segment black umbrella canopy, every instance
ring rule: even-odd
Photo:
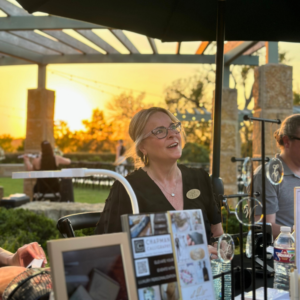
[[[217,0],[153,0],[149,1],[131,0],[111,0],[107,1],[99,0],[18,0],[22,7],[31,13],[37,11],[45,12],[54,15],[85,21],[109,27],[131,31],[166,41],[216,41]],[[299,19],[300,1],[290,0],[227,0],[225,17],[226,23],[225,40],[231,41],[238,40],[247,41],[254,40],[300,42],[300,24]]]

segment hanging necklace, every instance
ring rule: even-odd
[[[177,188],[178,175],[177,175],[175,183],[175,187],[174,192],[168,192],[163,186],[163,185],[154,179],[153,180],[153,176],[150,176],[155,183],[168,194],[169,194],[173,197],[175,197],[175,193]],[[149,171],[148,174],[149,176]]]

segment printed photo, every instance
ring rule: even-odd
[[[179,267],[179,276],[182,288],[183,287],[191,286],[197,284],[197,279],[195,270],[193,262],[188,262],[190,263],[181,264],[177,267]]]
[[[139,300],[161,300],[160,292],[160,288],[157,284],[157,286],[153,286],[144,288],[138,289],[138,294]]]
[[[154,236],[155,235],[167,234],[169,233],[168,228],[168,222],[166,213],[155,213],[157,214],[152,214],[150,215],[152,231]]]
[[[205,258],[205,251],[204,249],[200,247],[197,247],[193,249],[189,252],[190,254],[190,258],[195,261],[200,260]]]
[[[176,233],[181,233],[189,231],[192,231],[191,217],[189,212],[185,211],[183,211],[176,213],[176,212],[171,214],[172,226],[173,232]]]
[[[203,235],[202,233],[196,232],[191,232],[193,233],[188,233],[186,236],[187,244],[188,246],[204,244]]]
[[[169,283],[161,285],[161,299],[164,300],[178,300],[180,297],[177,282],[173,282]]]
[[[193,211],[192,214],[192,224],[193,230],[202,230],[204,229],[203,224],[203,223],[200,212],[197,210],[198,211]]]
[[[151,229],[150,215],[146,214],[148,215],[141,215],[133,216],[135,215],[129,216],[129,223],[131,235],[132,238],[140,237],[149,236],[153,235],[152,228]]]
[[[184,260],[189,259],[189,253],[187,250],[187,242],[186,235],[180,235],[176,234],[174,240],[175,248],[177,259],[177,261],[181,261]]]

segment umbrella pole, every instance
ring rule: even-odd
[[[220,174],[220,165],[221,131],[221,113],[222,95],[223,79],[224,57],[224,50],[225,28],[225,10],[226,0],[218,0],[217,24],[216,39],[217,44],[216,61],[216,69],[215,92],[214,117],[213,124],[213,149],[212,172],[212,183],[214,188],[214,192],[218,195],[224,193],[223,185],[221,179],[219,178]]]

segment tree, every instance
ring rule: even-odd
[[[214,83],[213,79],[210,77],[216,72],[211,68],[202,73],[199,72],[193,76],[183,79],[179,79],[173,82],[165,91],[165,101],[169,110],[175,114],[179,111],[179,112],[183,113],[187,110],[193,111],[194,108],[202,110],[206,106],[210,106],[210,101],[207,100],[206,93],[210,85]],[[210,124],[197,121],[186,122],[182,121],[183,126],[185,130],[188,142],[202,144],[209,148],[209,142],[211,135],[211,131]]]
[[[67,123],[67,122],[60,120],[54,124],[54,136],[56,145],[64,152],[72,152],[77,150],[76,139],[76,133],[72,132],[69,127]]]
[[[129,141],[130,139],[128,132],[130,122],[133,116],[139,111],[143,109],[149,108],[154,106],[154,104],[145,101],[145,92],[135,96],[131,93],[123,93],[119,95],[114,97],[110,101],[106,103],[106,107],[108,114],[108,119],[112,127],[112,135],[111,140],[117,140],[121,139]]]
[[[185,79],[179,79],[173,82],[170,86],[166,88],[165,93],[165,101],[167,105],[169,110],[174,113],[178,110],[180,111],[193,108],[199,108],[208,103],[205,98],[205,94],[207,86],[213,82],[210,78],[209,74],[214,71],[211,69],[206,71],[208,73],[204,75],[200,73]]]
[[[112,138],[113,135],[112,124],[107,122],[105,119],[103,111],[98,110],[100,109],[94,109],[92,115],[91,120],[83,120],[82,122],[85,128],[85,131],[78,131],[74,134],[77,141],[77,151],[94,152],[109,152],[114,151],[114,146],[115,142]]]
[[[4,134],[0,136],[0,147],[6,152],[13,152],[14,150],[13,146],[12,145],[13,137],[11,135],[7,134]]]
[[[298,93],[294,91],[293,94],[293,105],[300,105],[300,93]]]

